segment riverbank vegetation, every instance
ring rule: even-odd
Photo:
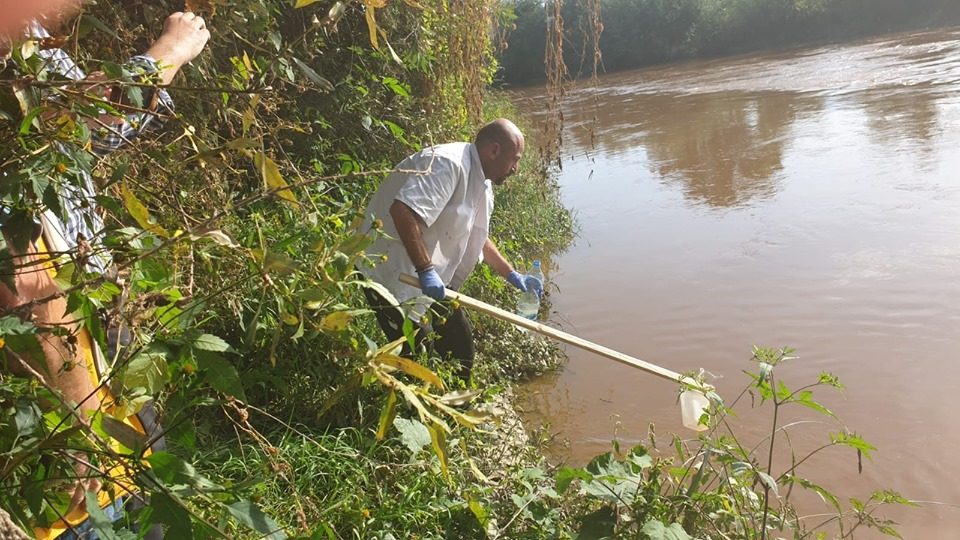
[[[106,222],[105,231],[74,252],[59,254],[57,279],[73,312],[92,338],[107,346],[100,313],[127,326],[133,339],[115,355],[106,381],[116,400],[85,423],[40,379],[11,376],[7,367],[38,351],[38,340],[58,336],[77,346],[68,329],[43,326],[18,313],[0,313],[0,354],[5,365],[0,380],[0,505],[24,528],[51,523],[64,513],[77,474],[99,477],[116,493],[134,483],[150,500],[126,519],[167,527],[167,538],[655,538],[711,537],[715,530],[738,538],[765,538],[775,530],[802,530],[790,512],[788,487],[800,483],[794,466],[777,468],[717,431],[695,441],[675,440],[677,459],[644,448],[602,456],[585,468],[557,468],[547,463],[509,410],[509,382],[554,368],[562,361],[557,346],[494,320],[474,316],[479,352],[475,388],[457,389],[444,362],[434,358],[400,358],[379,332],[360,294],[366,284],[352,270],[377,230],[360,230],[358,219],[368,196],[391,166],[416,148],[435,142],[468,138],[485,119],[512,114],[508,104],[486,94],[496,68],[496,42],[512,15],[501,2],[197,0],[187,4],[205,15],[213,35],[209,48],[170,89],[178,107],[160,137],[144,137],[99,162],[90,158],[88,119],[100,117],[96,105],[118,115],[125,111],[81,87],[46,75],[37,54],[43,47],[64,46],[91,71],[99,68],[126,97],[127,108],[142,108],[142,80],[117,62],[142,49],[177,2],[99,2],[53,30],[54,41],[17,41],[0,76],[0,158],[6,239],[0,247],[0,270],[8,286],[19,261],[11,255],[33,236],[33,222],[44,209],[62,213],[67,190],[91,175],[101,191],[95,202]],[[519,174],[498,195],[492,233],[506,256],[523,269],[532,259],[562,249],[571,238],[571,217],[559,204],[558,188],[530,151]],[[772,370],[785,354],[757,353],[759,371],[751,387],[766,403],[815,406],[806,389],[792,393],[773,383]],[[150,401],[159,408],[167,448],[148,453],[145,436],[118,421]],[[509,308],[516,300],[513,290],[481,269],[466,284],[466,293]],[[118,276],[89,273],[82,262],[99,246],[109,247]],[[901,502],[891,493],[883,500],[837,506],[837,512],[869,526],[875,503]],[[103,538],[134,538],[109,523],[89,493],[86,506]],[[859,438],[840,434],[827,445],[870,450]],[[479,394],[470,407],[456,403],[447,390],[471,390]],[[118,483],[105,469],[120,464],[127,480]],[[715,427],[726,413],[717,404]]]
[[[895,31],[960,24],[960,5],[950,0],[742,0],[725,1],[707,0],[598,0],[600,21],[599,48],[603,56],[596,65],[597,70],[609,72],[691,58],[706,58],[830,41],[849,39]],[[548,28],[556,28],[553,3],[540,0],[512,0],[515,29],[509,35],[508,46],[501,55],[501,71],[498,78],[506,83],[519,84],[545,80],[544,59],[548,41]],[[597,10],[593,2],[567,0],[561,4],[565,62],[573,77],[590,75],[594,68],[594,45]]]

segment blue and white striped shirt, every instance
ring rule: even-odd
[[[46,224],[54,229],[53,233],[61,236],[72,251],[84,242],[93,249],[87,261],[88,271],[103,273],[111,266],[111,258],[101,244],[100,239],[104,231],[104,223],[97,210],[95,185],[89,175],[84,171],[81,185],[64,185],[61,189],[61,197],[64,202],[65,221],[49,210],[45,212]],[[159,126],[162,122],[162,117],[173,112],[174,103],[165,89],[155,89],[155,94],[145,92],[145,104],[156,98],[156,113],[138,111],[128,114],[119,122],[114,125],[102,125],[91,133],[91,147],[94,154],[100,157],[121,148],[142,134]],[[44,70],[73,80],[82,80],[87,76],[65,51],[58,49],[41,50],[38,54],[45,62]],[[156,60],[146,55],[139,55],[131,58],[124,67],[135,73],[149,74],[158,71]],[[35,22],[28,31],[31,38],[39,39],[49,37],[48,31]]]

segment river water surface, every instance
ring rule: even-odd
[[[563,167],[559,177],[565,204],[574,210],[580,228],[576,244],[551,262],[553,325],[584,338],[680,372],[702,368],[715,375],[719,394],[732,400],[746,384],[752,345],[795,347],[797,357],[777,372],[792,388],[814,381],[823,370],[838,375],[846,391],[818,390],[814,395],[878,450],[858,474],[856,452],[833,448],[799,472],[846,495],[866,498],[874,487],[892,488],[912,499],[931,502],[918,509],[889,511],[906,539],[960,538],[960,266],[960,27],[794,51],[674,65],[602,76],[596,89],[587,83],[570,90],[565,99],[566,128]],[[556,438],[551,450],[556,458],[580,464],[609,448],[615,434],[626,446],[645,441],[649,422],[654,422],[662,444],[668,433],[683,434],[674,384],[570,347],[570,362],[562,372],[536,380],[525,387],[528,420],[548,423]],[[770,415],[748,409],[735,421],[743,438],[757,440],[769,431]],[[838,427],[829,423],[795,427],[793,444],[800,449],[818,446]],[[517,91],[516,104],[538,122],[546,99],[535,90]],[[806,408],[789,419],[819,418]]]

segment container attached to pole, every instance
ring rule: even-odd
[[[680,395],[680,399],[682,423],[686,428],[697,431],[703,431],[709,428],[708,424],[700,422],[701,417],[708,409],[710,405],[709,399],[700,391],[692,389],[684,389]]]

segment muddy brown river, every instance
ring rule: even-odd
[[[960,27],[792,51],[673,65],[601,76],[597,88],[585,82],[568,91],[561,184],[564,203],[575,212],[579,228],[576,244],[550,262],[553,308],[549,323],[578,336],[680,372],[702,368],[717,376],[714,385],[730,400],[748,383],[752,345],[794,347],[798,357],[776,372],[792,388],[814,381],[823,370],[838,375],[846,390],[817,389],[815,396],[878,450],[859,474],[855,451],[834,448],[804,466],[799,473],[846,496],[867,497],[874,488],[890,488],[924,504],[921,508],[887,510],[907,539],[960,539],[960,208]],[[571,347],[568,364],[563,371],[533,381],[524,388],[527,420],[550,425],[553,458],[579,464],[608,449],[615,436],[626,446],[644,441],[651,421],[664,441],[671,432],[693,437],[681,427],[674,384]],[[792,427],[793,445],[803,450],[826,442],[839,425],[804,408],[790,418],[826,420]],[[770,430],[771,415],[748,407],[734,423],[744,439],[758,440]],[[539,88],[516,91],[517,106],[537,123],[545,101]],[[825,511],[813,502],[804,502],[804,512]],[[780,454],[778,471],[787,466],[788,454]],[[855,538],[881,537],[869,532]]]

